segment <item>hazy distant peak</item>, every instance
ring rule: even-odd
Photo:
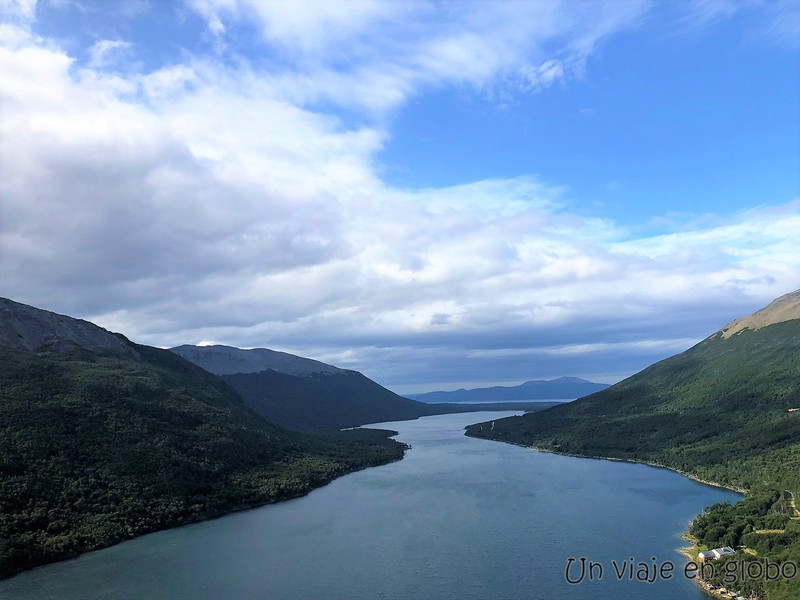
[[[777,298],[767,306],[748,316],[735,320],[721,330],[723,338],[728,338],[746,329],[755,330],[774,324],[796,319],[800,319],[800,289]]]
[[[4,298],[0,298],[0,345],[33,353],[46,351],[63,352],[79,348],[94,351],[106,351],[138,359],[139,354],[131,343],[123,335],[110,332],[90,322],[40,309]]]
[[[593,383],[588,380],[576,377],[563,376],[550,380],[531,380],[524,383],[521,385],[538,385],[558,383],[559,384],[582,384]]]
[[[424,393],[408,394],[407,397],[428,403],[447,402],[474,402],[525,401],[561,399],[575,399],[609,387],[607,384],[600,384],[576,377],[561,377],[553,380],[531,380],[516,386],[495,386],[482,388],[464,389],[453,391],[437,391]]]
[[[338,374],[350,372],[315,360],[297,356],[288,353],[262,348],[251,349],[247,350],[223,345],[202,346],[181,345],[170,350],[206,370],[217,375],[224,375],[256,373],[269,369],[290,375],[299,376],[305,376],[315,373]]]

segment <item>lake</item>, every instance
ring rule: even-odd
[[[379,425],[399,431],[398,439],[414,446],[400,462],[347,475],[301,498],[241,512],[211,521],[151,534],[61,563],[41,567],[0,582],[0,599],[135,599],[146,598],[237,599],[347,599],[460,600],[470,598],[617,600],[622,599],[706,599],[695,583],[683,577],[685,560],[677,551],[689,521],[709,503],[739,500],[739,494],[695,482],[667,470],[635,464],[560,456],[463,436],[464,425],[518,413],[485,412],[445,415]],[[611,560],[624,569],[631,560],[675,568],[670,578],[648,583],[617,577]],[[602,578],[570,585],[564,577],[568,559],[583,557],[603,566]],[[580,569],[574,562],[569,578],[577,580]]]

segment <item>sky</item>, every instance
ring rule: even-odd
[[[0,0],[0,296],[97,323],[138,342],[163,347],[213,343],[287,351],[362,372],[400,394],[573,376],[612,383],[700,341],[732,320],[800,287],[800,3],[796,0],[596,0],[470,1],[46,0]]]

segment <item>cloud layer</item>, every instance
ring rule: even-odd
[[[18,21],[0,26],[0,129],[1,193],[0,270],[4,296],[95,321],[140,342],[163,346],[204,342],[285,349],[363,371],[385,384],[404,391],[570,374],[612,380],[677,351],[773,297],[799,286],[800,201],[790,199],[741,214],[707,215],[698,223],[680,221],[662,235],[643,235],[608,219],[589,218],[573,211],[567,182],[544,182],[532,174],[424,190],[395,189],[382,181],[376,160],[392,129],[389,112],[432,86],[463,85],[491,94],[528,93],[580,72],[582,62],[606,37],[635,24],[645,10],[641,3],[615,1],[581,10],[562,2],[475,4],[449,19],[426,3],[355,2],[346,20],[337,11],[295,11],[294,4],[222,0],[192,0],[188,5],[205,19],[210,34],[224,46],[230,28],[241,22],[253,23],[278,58],[268,70],[232,57],[225,47],[150,70],[135,67],[136,44],[120,39],[95,41],[84,63],[34,31],[32,2],[7,3]],[[357,106],[371,116],[352,123],[323,104]],[[381,38],[382,24],[400,22],[393,36]]]

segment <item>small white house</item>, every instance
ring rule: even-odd
[[[718,548],[712,550],[712,551],[716,560],[725,556],[731,556],[735,554],[735,550],[730,547],[726,547]]]
[[[698,553],[698,562],[705,562],[709,560],[716,560],[724,556],[730,556],[735,554],[735,550],[730,547],[726,547],[718,548],[711,550]]]

